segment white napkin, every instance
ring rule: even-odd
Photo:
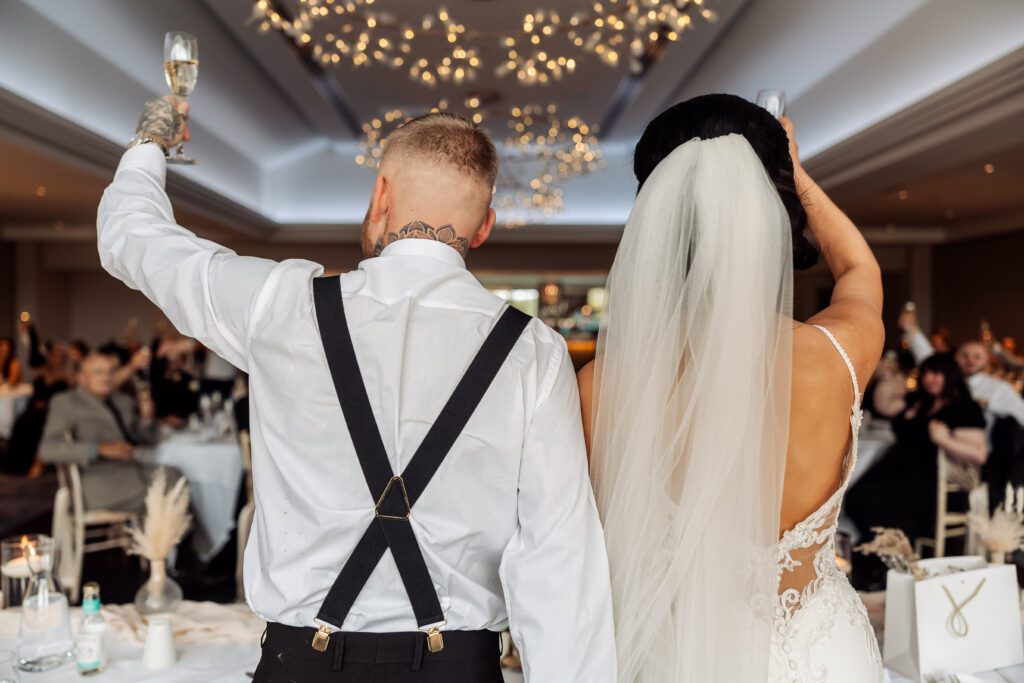
[[[175,642],[180,644],[259,641],[266,624],[262,619],[252,613],[245,604],[224,605],[211,602],[200,602],[184,601],[176,612],[170,615]],[[110,605],[103,607],[103,614],[106,619],[108,630],[119,640],[141,644],[145,643],[148,626],[132,605]]]
[[[200,602],[184,601],[171,617],[173,633],[176,643],[258,642],[266,625],[264,620],[252,613],[246,604],[219,604],[211,602]],[[125,605],[106,605],[101,609],[109,631],[117,640],[136,643],[140,645],[145,643],[148,625],[131,604]],[[20,609],[0,610],[0,637],[17,637],[20,623]],[[81,609],[72,609],[71,620],[72,629],[76,632],[81,621]]]

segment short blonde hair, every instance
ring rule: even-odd
[[[494,186],[499,164],[497,151],[488,134],[480,127],[458,115],[441,112],[434,112],[407,121],[390,134],[386,139],[380,165],[384,166],[388,159],[408,156],[426,159],[451,168],[461,174],[480,180],[489,190]]]

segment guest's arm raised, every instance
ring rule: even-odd
[[[99,207],[97,225],[98,248],[101,262],[105,269],[134,289],[140,290],[163,311],[181,333],[197,339],[242,370],[248,370],[247,351],[250,319],[264,285],[279,264],[270,260],[239,256],[232,251],[195,235],[176,223],[165,189],[166,162],[164,152],[180,140],[188,139],[186,103],[177,103],[170,97],[148,101],[139,123],[139,137],[157,142],[153,144],[137,144],[125,153],[110,186],[106,189]]]

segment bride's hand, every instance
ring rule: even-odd
[[[787,134],[789,142],[789,151],[792,159],[794,172],[794,179],[797,187],[797,191],[802,195],[807,186],[810,179],[803,167],[800,161],[799,151],[792,120],[785,116],[781,116],[779,120]]]

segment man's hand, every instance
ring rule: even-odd
[[[159,141],[165,152],[181,142],[187,142],[190,138],[190,134],[187,124],[189,106],[186,101],[180,101],[169,95],[147,101],[140,116],[136,131],[137,135],[145,135]]]
[[[112,460],[125,461],[129,461],[133,459],[134,455],[134,447],[129,443],[122,441],[106,442],[102,443],[97,446],[97,454],[101,457]]]

